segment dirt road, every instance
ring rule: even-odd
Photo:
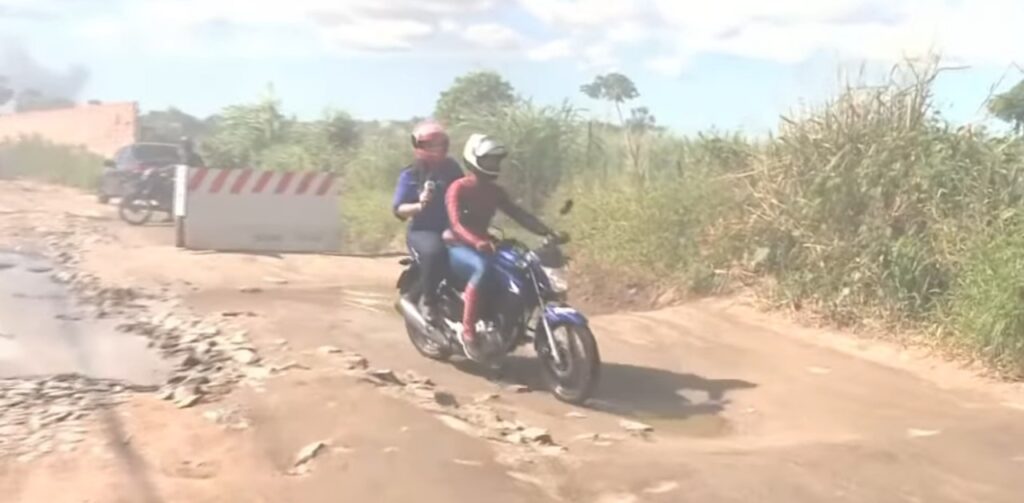
[[[260,378],[240,381],[229,394],[183,409],[151,392],[134,395],[120,406],[95,411],[83,419],[87,436],[73,449],[56,449],[37,458],[0,458],[0,501],[20,502],[409,501],[730,502],[734,501],[1019,502],[1024,486],[1024,392],[1017,386],[992,383],[917,352],[794,325],[778,317],[759,313],[740,300],[709,300],[656,312],[614,314],[593,319],[605,364],[597,397],[586,409],[564,406],[540,389],[531,358],[512,358],[500,383],[476,374],[471,366],[434,363],[417,355],[406,339],[400,319],[391,307],[397,260],[312,256],[269,256],[191,252],[174,249],[170,227],[130,228],[117,221],[113,211],[69,189],[0,181],[0,248],[40,241],[40,227],[66,226],[80,237],[78,267],[113,285],[154,291],[205,318],[228,320],[243,332],[268,369]],[[295,453],[319,440],[327,444],[296,473]],[[515,440],[493,438],[494,424],[517,424]],[[367,378],[352,361],[366,359],[385,379]],[[643,422],[654,430],[641,436],[629,433],[621,421]],[[0,374],[11,367],[14,356],[0,352]],[[12,333],[11,338],[32,338],[31,333]]]

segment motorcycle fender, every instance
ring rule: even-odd
[[[565,325],[588,326],[588,321],[586,316],[573,307],[569,306],[550,305],[545,307],[544,316],[548,323],[553,326]]]
[[[413,266],[402,271],[396,283],[396,288],[401,291],[406,291],[418,277],[418,270]]]

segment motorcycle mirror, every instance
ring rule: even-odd
[[[559,211],[559,215],[565,215],[569,213],[572,209],[574,205],[573,199],[567,199]]]

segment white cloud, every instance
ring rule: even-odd
[[[547,23],[597,27],[620,20],[633,17],[640,13],[646,2],[629,0],[518,0],[522,7],[539,19]]]
[[[173,32],[193,35],[209,25],[218,24],[229,27],[242,37],[249,33],[267,34],[275,31],[303,30],[314,40],[318,38],[338,49],[353,51],[380,51],[415,50],[418,43],[442,33],[454,33],[463,28],[452,19],[484,14],[497,5],[496,0],[316,0],[249,0],[242,2],[235,0],[134,0],[110,5],[103,9],[108,17],[116,17],[123,26],[122,32],[137,32],[131,26],[145,26],[157,33]],[[480,44],[484,47],[508,46],[514,38],[512,30],[491,24],[477,24],[461,34],[458,39]],[[95,38],[109,36],[109,28],[99,23],[82,22],[91,25],[78,31]],[[60,0],[35,0],[45,3]]]
[[[504,25],[493,23],[483,23],[469,26],[462,31],[462,35],[463,39],[480,48],[496,50],[505,50],[518,48],[522,45],[524,37],[516,31]]]
[[[649,50],[663,54],[646,62],[648,68],[667,75],[678,75],[694,57],[704,54],[726,54],[790,64],[799,63],[820,52],[834,54],[845,58],[890,61],[909,55],[919,55],[931,49],[939,50],[946,58],[967,63],[1004,65],[1011,61],[1024,59],[1024,44],[1015,43],[1024,24],[1024,2],[1017,0],[823,0],[816,2],[801,0],[716,0],[709,2],[683,2],[679,0],[518,0],[525,10],[555,29],[574,34],[573,42],[580,46],[596,39],[612,47],[611,53],[619,53],[625,44],[649,43]],[[615,59],[606,50],[591,61]]]
[[[651,29],[635,21],[629,21],[616,26],[611,27],[608,31],[606,37],[612,42],[626,44],[633,44],[649,40],[652,35]]]
[[[453,20],[449,19],[443,19],[439,24],[439,29],[444,33],[453,33],[458,31],[462,27],[459,23]]]
[[[220,45],[236,44],[233,50],[280,45],[294,48],[326,41],[333,48],[348,51],[449,50],[462,55],[485,50],[520,51],[522,57],[537,61],[551,61],[580,55],[582,64],[597,67],[613,66],[630,51],[651,55],[645,66],[662,74],[677,75],[697,56],[720,53],[793,65],[822,52],[844,58],[889,61],[935,48],[953,61],[1003,66],[1013,60],[1024,61],[1024,44],[1017,43],[1024,20],[1024,0],[777,0],[714,0],[710,2],[667,0],[246,0],[113,0],[99,8],[99,1],[43,0],[0,0],[0,24],[5,12],[13,16],[29,11],[40,20],[19,22],[47,23],[44,16],[57,15],[72,26],[66,33],[116,49],[119,40],[131,40],[134,47],[203,55],[220,50]],[[508,23],[525,13],[541,22],[550,32],[536,34],[538,42],[518,31],[523,26]],[[516,8],[521,12],[507,20],[500,14]],[[40,38],[52,36],[38,30]]]
[[[574,52],[571,39],[566,38],[562,38],[543,44],[528,51],[527,58],[537,61],[549,61],[559,59],[563,59],[572,56]]]
[[[415,41],[431,35],[435,30],[432,25],[420,21],[396,19],[370,19],[340,24],[325,29],[324,35],[326,40],[337,43],[343,47],[351,49],[377,51],[408,50],[413,48]]]

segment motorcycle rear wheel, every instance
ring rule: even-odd
[[[428,358],[439,361],[447,361],[452,355],[451,348],[439,345],[424,334],[416,327],[415,323],[405,320],[406,331],[411,343],[420,354]],[[400,292],[400,294],[416,304],[419,301],[421,288],[417,280],[414,285],[408,291]]]
[[[154,206],[152,202],[145,198],[136,194],[132,194],[121,199],[118,208],[119,217],[124,221],[130,225],[140,226],[146,224],[151,220],[154,212]]]

